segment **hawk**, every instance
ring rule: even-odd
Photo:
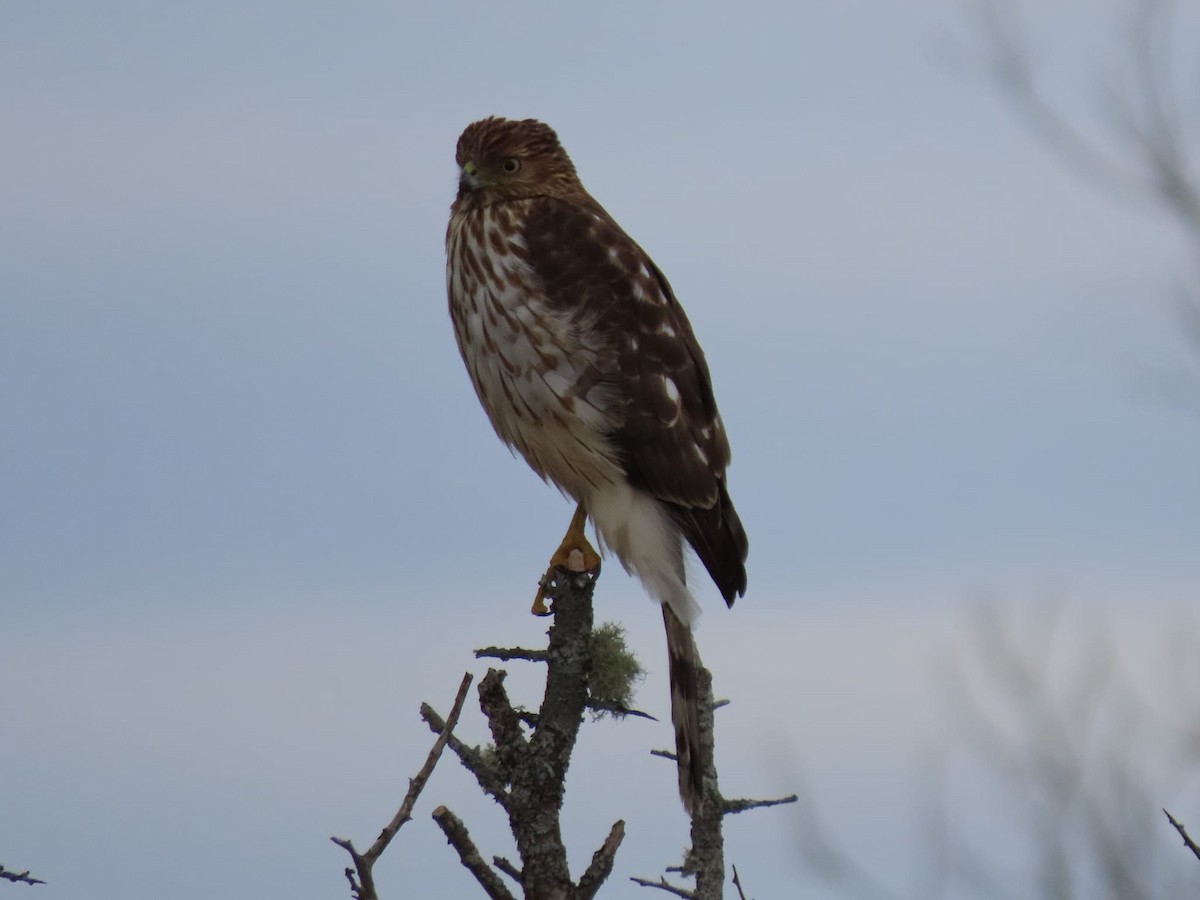
[[[666,631],[681,798],[688,811],[698,808],[702,791],[696,677],[699,661],[690,626],[699,609],[685,581],[684,544],[692,546],[729,606],[745,591],[748,541],[726,487],[730,448],[716,404],[706,361],[684,312],[663,273],[582,185],[554,130],[539,121],[490,117],[467,126],[456,144],[460,179],[446,234],[448,300],[456,338],[472,384],[498,436],[540,475],[578,503],[567,533],[550,563],[588,572],[600,562],[583,531],[590,518],[599,540],[662,606]],[[539,591],[532,612],[548,613]]]

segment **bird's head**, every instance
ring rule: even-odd
[[[476,206],[504,200],[524,199],[539,196],[565,197],[583,191],[573,165],[552,128],[534,119],[516,120],[490,117],[471,124],[464,130],[457,143],[456,160],[460,168],[458,203]]]

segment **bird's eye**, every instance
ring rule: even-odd
[[[503,171],[508,174],[513,174],[520,170],[521,164],[520,160],[516,158],[508,158],[503,162],[502,167]]]

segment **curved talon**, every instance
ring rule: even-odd
[[[531,612],[533,615],[542,617],[551,615],[551,610],[546,606],[545,601],[547,595],[547,583],[550,574],[548,571],[539,584],[538,590],[532,605]]]
[[[550,567],[539,583],[539,588],[532,605],[531,613],[540,616],[551,615],[551,610],[546,606],[545,599],[554,595],[547,589],[553,587],[555,569],[561,569],[575,573],[587,574],[594,579],[594,573],[598,573],[601,559],[585,537],[586,512],[582,504],[578,504],[566,533],[560,545],[550,559]]]

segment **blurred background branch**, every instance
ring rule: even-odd
[[[940,790],[923,791],[926,808],[916,814],[930,821],[947,818],[941,827],[927,831],[924,868],[909,887],[897,886],[895,872],[874,872],[857,851],[829,832],[810,809],[797,834],[805,863],[843,896],[903,898],[962,897],[1061,900],[1163,900],[1191,895],[1200,884],[1200,870],[1163,838],[1161,799],[1192,809],[1197,803],[1195,768],[1186,768],[1194,735],[1161,709],[1192,709],[1200,693],[1197,681],[1179,681],[1166,655],[1159,671],[1129,669],[1108,630],[1093,620],[1083,621],[1048,604],[1030,615],[991,601],[981,605],[936,680],[955,741],[950,754],[936,766],[944,778]],[[1008,820],[1020,840],[1005,846],[991,845],[991,826]],[[962,795],[963,784],[989,784],[984,797]],[[954,816],[941,809],[941,793],[951,794]],[[1192,626],[1184,639],[1194,648],[1200,636]]]
[[[1036,50],[1016,0],[974,0],[970,7],[980,50],[972,56],[982,60],[984,71],[1028,130],[1069,168],[1113,196],[1145,202],[1175,224],[1191,255],[1188,274],[1176,278],[1170,300],[1178,330],[1190,349],[1190,371],[1160,373],[1157,379],[1167,395],[1200,413],[1200,279],[1200,187],[1196,175],[1195,117],[1188,118],[1187,109],[1195,110],[1200,97],[1185,97],[1180,68],[1195,70],[1200,61],[1193,42],[1185,45],[1192,58],[1178,64],[1175,44],[1179,35],[1176,4],[1165,0],[1130,0],[1118,28],[1119,42],[1113,74],[1098,79],[1099,111],[1094,122],[1073,120],[1049,99],[1040,77]]]

